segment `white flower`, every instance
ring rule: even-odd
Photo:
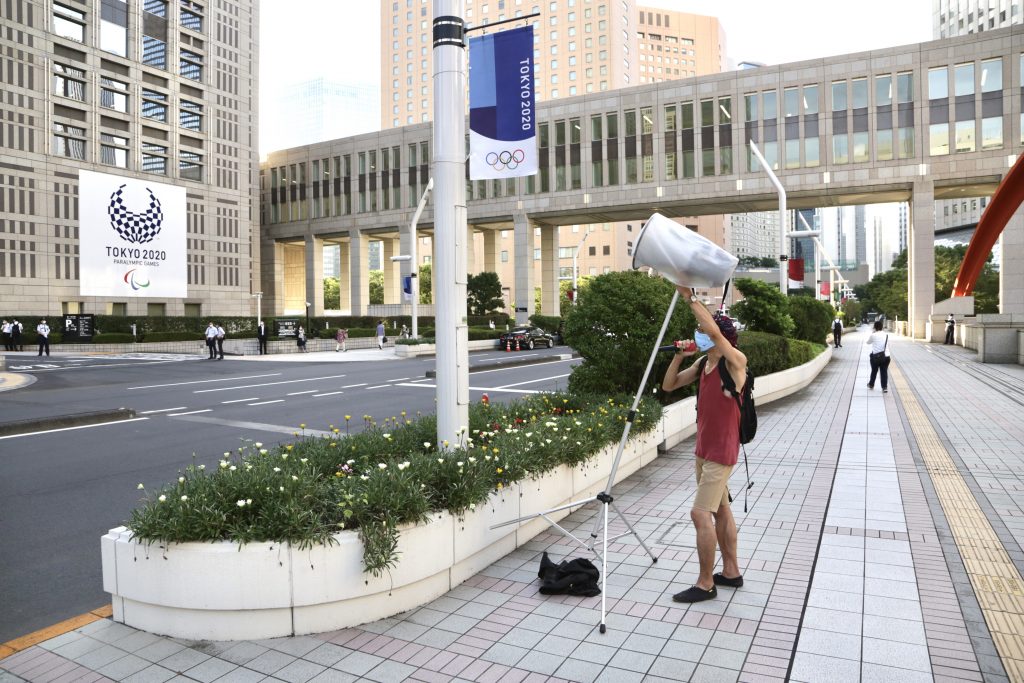
[[[443,464],[444,461],[443,458],[438,458],[437,461],[439,464]]]
[[[224,452],[224,457],[230,457],[231,454],[230,451],[228,452]]]
[[[184,502],[188,500],[188,496],[186,495],[182,495],[180,498],[181,501]]]
[[[424,443],[423,441],[423,447],[429,449],[430,447],[430,443],[429,441],[425,441]]]
[[[282,470],[278,467],[274,467],[273,470],[274,472],[278,473]]]
[[[365,481],[369,479],[369,477],[365,475],[361,475],[360,478],[361,480]]]
[[[533,433],[532,432],[528,432],[524,435],[527,437],[531,437]]]
[[[259,452],[260,454],[264,455],[268,453],[267,449],[260,449]]]
[[[348,461],[347,459],[347,464],[350,465],[354,464],[355,462],[355,460],[353,459],[349,459]]]
[[[256,448],[260,448],[264,445],[260,442],[255,442],[254,445]]]
[[[236,471],[237,469],[238,468],[234,465],[232,465],[228,468],[230,472],[231,471]]]
[[[476,504],[472,503],[471,502],[470,506],[469,506],[471,510],[475,510],[476,508]]]
[[[300,462],[304,464],[308,462],[308,458],[302,458],[301,457]]]
[[[281,456],[282,460],[286,460],[288,459],[288,455],[287,453],[283,453]]]
[[[198,467],[199,470],[205,470],[206,468],[205,464],[200,464]]]
[[[400,471],[405,469],[409,467],[410,463],[408,461],[404,461],[406,462],[400,463],[397,466]]]
[[[246,507],[246,500],[242,499],[241,499],[236,502],[237,507],[242,508]]]
[[[469,457],[468,460],[470,463],[474,463],[476,462],[476,458],[474,457]]]
[[[464,464],[463,461],[458,461],[457,464],[457,466],[461,468]]]
[[[379,462],[378,467],[380,470],[384,470],[387,469],[387,465],[384,463],[380,463]]]
[[[178,481],[180,483],[184,483],[185,481],[185,477],[183,476],[179,476]]]
[[[293,481],[298,481],[298,477],[296,475],[292,475],[291,477]]]
[[[140,482],[137,486],[137,489],[140,490],[144,490],[145,486],[141,483]]]
[[[253,499],[246,499],[246,503],[247,505],[251,505],[253,501],[251,500]]]
[[[391,434],[389,433],[383,433],[382,436],[387,439],[389,439],[391,438]]]
[[[283,486],[279,486],[279,491],[283,492],[285,490]]]
[[[250,464],[247,464],[246,467],[246,471],[251,471],[253,468],[254,467]]]
[[[166,495],[161,494],[158,498],[158,501],[161,502],[165,502],[166,500]]]

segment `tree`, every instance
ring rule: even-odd
[[[369,270],[369,304],[384,304],[384,274],[382,270]]]
[[[595,276],[590,282],[587,293],[564,319],[564,340],[583,357],[583,362],[573,370],[568,383],[571,391],[603,394],[634,393],[642,376],[674,292],[674,287],[664,278],[653,278],[636,271],[622,271]],[[687,305],[679,303],[667,329],[664,344],[691,336],[695,323],[692,313]],[[659,354],[645,390],[649,391],[659,385],[671,358],[670,354]]]
[[[739,259],[739,266],[743,268],[773,268],[778,267],[778,262],[775,258],[769,257],[741,256]]]
[[[967,245],[950,246],[935,246],[935,282],[937,302],[951,297],[956,278],[966,253]],[[990,254],[976,283],[973,293],[975,300],[975,313],[998,313],[999,297],[999,275],[992,263],[993,256]]]
[[[789,311],[789,302],[777,287],[761,281],[748,278],[738,278],[733,281],[733,286],[745,297],[741,301],[734,303],[730,312],[752,330],[766,332],[789,337],[793,332],[795,325]]]
[[[842,320],[845,326],[855,325],[859,324],[862,318],[864,311],[862,303],[849,297],[846,301],[841,304]]]
[[[830,329],[835,312],[831,304],[808,296],[794,296],[789,299],[789,313],[795,324],[793,335],[794,338],[817,343],[823,343]]]
[[[336,310],[340,309],[340,287],[338,278],[324,278],[323,282],[324,294],[324,308],[328,310]]]
[[[493,272],[482,272],[477,274],[469,276],[467,284],[467,302],[470,314],[482,316],[504,308],[504,301],[502,297],[502,288],[500,280],[497,274]]]
[[[432,272],[430,264],[421,264],[418,271],[419,289],[419,304],[432,304]]]

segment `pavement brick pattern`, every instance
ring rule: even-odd
[[[262,641],[194,642],[156,636],[103,619],[0,660],[0,683],[19,681],[512,681],[813,681],[1022,680],[1018,665],[1020,598],[1009,575],[1020,568],[1021,513],[1012,494],[1020,491],[1021,409],[1015,404],[993,420],[984,412],[965,416],[958,400],[994,401],[1001,385],[958,376],[973,371],[970,356],[897,340],[893,345],[895,371],[889,395],[867,391],[863,335],[854,332],[815,382],[798,394],[760,408],[759,436],[748,449],[751,479],[749,513],[742,513],[744,473],[738,466],[732,479],[745,585],[739,590],[720,588],[718,599],[690,606],[674,604],[670,596],[694,580],[697,562],[689,510],[694,493],[692,440],[680,445],[615,488],[616,503],[660,557],[655,565],[631,535],[610,543],[607,634],[599,634],[600,597],[539,596],[536,574],[542,550],[557,558],[587,554],[558,532],[549,530],[432,603],[388,619],[330,633]],[[587,536],[599,511],[593,506],[572,513],[562,524]],[[999,379],[1024,388],[1024,372]],[[611,535],[625,532],[624,524],[611,522]],[[951,393],[949,381],[971,384]],[[1012,453],[990,446],[1017,444]]]

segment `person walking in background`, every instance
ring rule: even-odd
[[[336,343],[336,352],[340,351],[345,352],[347,351],[347,342],[348,334],[347,329],[339,328],[335,335]]]
[[[385,327],[382,320],[379,320],[376,329],[376,336],[378,347],[381,351],[384,347],[385,339]]]
[[[841,341],[843,329],[843,324],[840,318],[837,314],[832,324],[833,340],[834,348],[841,347]]]
[[[51,331],[45,320],[41,320],[36,329],[38,337],[38,343],[39,347],[38,356],[42,356],[45,349],[46,356],[50,356],[49,340],[48,338]]]
[[[205,338],[208,349],[208,359],[216,359],[216,346],[217,328],[213,322],[209,322],[205,332]]]
[[[12,336],[11,331],[12,327],[12,323],[5,319],[2,323],[2,327],[0,327],[0,332],[3,338],[5,351],[13,351],[11,340]]]
[[[226,335],[224,328],[218,323],[217,326],[217,330],[216,343],[218,356],[217,360],[224,360],[224,355],[223,346]]]
[[[305,353],[306,351],[306,340],[307,342],[306,333],[304,329],[300,324],[296,336],[297,341],[297,345],[300,352]]]
[[[265,321],[260,321],[257,328],[258,355],[267,355],[267,347],[268,335]]]
[[[12,344],[11,351],[24,351],[22,340],[23,326],[16,318],[12,322],[11,338]]]
[[[675,602],[690,603],[717,598],[717,585],[738,588],[744,584],[738,565],[736,524],[731,511],[728,479],[738,459],[740,444],[739,433],[740,405],[726,390],[721,378],[720,364],[741,391],[746,381],[747,358],[737,347],[738,335],[733,320],[720,312],[712,315],[693,291],[678,287],[678,291],[689,300],[698,325],[692,342],[676,342],[677,350],[666,372],[662,385],[663,391],[670,392],[697,381],[701,390],[698,398],[695,472],[697,479],[697,489],[690,515],[694,524],[700,575],[693,586],[672,596]],[[707,352],[706,363],[696,362],[680,372],[681,358],[695,355],[698,351]],[[722,554],[722,571],[714,574],[716,543]]]
[[[870,353],[869,358],[871,370],[870,378],[867,385],[869,390],[873,390],[877,374],[880,370],[882,393],[888,393],[888,367],[891,360],[887,346],[888,334],[882,332],[882,320],[876,320],[874,324],[874,330],[867,340],[867,345]]]
[[[955,330],[955,326],[956,324],[954,315],[950,312],[945,322],[946,327],[944,344],[954,344]]]

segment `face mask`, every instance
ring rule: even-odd
[[[701,352],[705,352],[711,349],[715,345],[711,338],[705,333],[699,331],[694,333],[694,341]]]

